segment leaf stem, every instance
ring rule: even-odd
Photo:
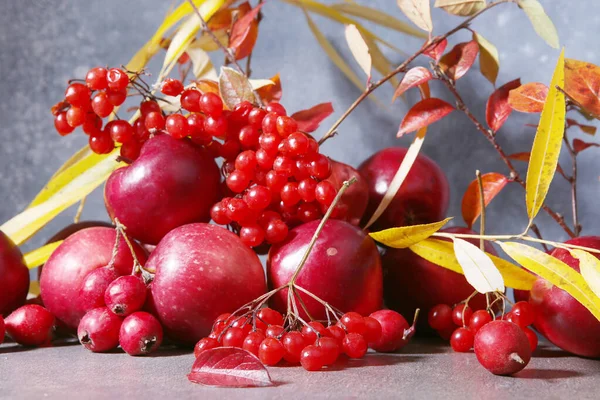
[[[480,170],[476,170],[476,175],[480,197],[480,205],[481,209],[480,220],[480,234],[485,236],[485,227],[486,219],[485,204],[483,184]],[[480,249],[485,252],[485,246],[484,239],[480,239]]]

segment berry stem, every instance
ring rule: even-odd
[[[80,201],[79,205],[74,218],[74,223],[79,223],[81,217],[86,201],[87,196],[84,196]]]
[[[132,244],[125,231],[126,228],[116,217],[114,221],[116,225],[117,235],[117,244],[118,242],[119,233],[123,237],[129,249],[134,262],[133,264],[132,275],[136,275],[140,274],[145,283],[147,284],[151,283],[154,278],[154,275],[144,269],[138,259]],[[116,255],[115,253],[112,254]]]

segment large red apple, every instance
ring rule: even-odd
[[[102,267],[107,266],[110,262],[116,238],[116,230],[106,227],[93,227],[78,231],[67,238],[53,253],[45,264],[40,280],[41,295],[45,307],[69,328],[76,329],[84,313],[78,303],[78,298],[82,282],[90,271]],[[131,274],[133,266],[133,259],[125,240],[121,238],[114,264],[115,269],[119,275]],[[146,253],[139,245],[133,243],[137,258],[143,264],[146,260]]]
[[[23,259],[22,254],[17,246],[0,230],[0,317],[8,315],[17,308],[23,305],[26,299],[29,288],[30,279],[29,278],[29,271]]]
[[[265,275],[260,261],[254,252],[242,243],[238,236],[220,226],[199,223],[182,226],[173,230],[162,239],[150,256],[146,268],[156,270],[155,278],[151,285],[149,309],[156,314],[171,339],[187,345],[192,345],[209,334],[215,319],[220,314],[234,311],[245,304],[265,293],[266,289]]]
[[[438,221],[445,217],[449,202],[449,186],[446,176],[439,166],[429,158],[420,154],[415,161],[403,184],[385,211],[372,226],[371,230],[375,231],[393,227],[426,223]],[[407,152],[407,148],[391,147],[380,151],[369,158],[359,167],[359,171],[366,180],[369,186],[369,203],[363,218],[363,223],[367,222],[379,205]]]
[[[347,164],[330,159],[331,167],[331,174],[327,181],[331,182],[338,191],[341,188],[344,182],[356,177],[356,182],[347,189],[337,206],[338,209],[343,210],[344,218],[339,218],[347,221],[354,225],[359,225],[367,207],[369,199],[369,188],[366,181],[355,168]]]
[[[150,139],[143,145],[139,158],[129,166],[114,171],[107,181],[105,188],[105,203],[111,219],[118,218],[127,228],[128,234],[144,243],[155,244],[172,229],[191,222],[208,222],[210,209],[217,199],[219,189],[220,173],[214,159],[205,151],[186,139],[178,140],[168,135],[161,135]]]
[[[366,316],[382,307],[382,274],[380,257],[374,241],[360,229],[344,221],[338,220],[328,220],[296,281],[297,284],[337,308],[345,312],[354,311]],[[284,242],[272,246],[269,252],[267,267],[268,282],[271,288],[276,288],[289,282],[299,264],[320,221],[313,221],[292,229]],[[324,307],[306,295],[301,295],[312,317],[316,319],[327,319]],[[287,290],[282,290],[273,297],[271,303],[272,307],[284,314],[287,309]],[[306,318],[305,312],[300,311],[301,317]]]
[[[571,353],[585,357],[600,358],[600,322],[589,311],[567,292],[555,286],[542,278],[538,278],[531,289],[529,301],[534,307],[536,318],[534,324],[535,328],[550,341],[557,346]],[[589,236],[572,239],[564,243],[598,249],[600,249],[600,236]],[[550,254],[564,262],[572,268],[579,271],[579,261],[570,255],[567,250],[556,248]],[[592,253],[599,258],[598,254]]]
[[[390,308],[402,314],[407,320],[411,321],[417,308],[419,308],[421,316],[418,321],[418,332],[432,332],[427,322],[427,316],[431,308],[438,304],[446,304],[451,306],[464,300],[474,292],[474,288],[468,283],[463,275],[434,264],[417,255],[409,249],[399,249],[387,248],[382,258],[382,262],[384,274],[384,297],[386,305]],[[483,309],[486,305],[485,295],[478,294],[468,303],[472,309]],[[476,234],[472,230],[462,227],[453,227],[440,230],[444,232],[466,234]],[[486,241],[486,252],[496,255],[496,251],[490,243]],[[478,241],[474,239],[468,239],[472,243],[478,245]]]

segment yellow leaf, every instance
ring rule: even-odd
[[[453,218],[451,217],[441,221],[432,223],[400,227],[387,229],[377,232],[370,233],[371,237],[378,242],[390,247],[397,248],[406,248],[426,239],[439,230],[449,221]]]
[[[473,32],[473,39],[478,43],[480,52],[479,55],[480,68],[482,75],[494,85],[495,85],[499,70],[499,56],[497,48],[490,42],[478,33]]]
[[[559,41],[558,34],[554,25],[544,10],[542,4],[537,0],[517,0],[519,7],[523,9],[533,26],[535,31],[541,38],[545,40],[547,44],[554,48],[559,49]]]
[[[596,295],[600,297],[600,259],[585,251],[576,249],[569,249],[571,255],[579,260],[579,264],[580,272],[583,277],[590,288]]]
[[[471,16],[486,7],[486,0],[436,0],[434,7],[441,8],[447,12],[454,15],[463,16]]]
[[[422,38],[427,38],[427,35],[398,19],[386,13],[376,9],[354,3],[341,3],[337,4],[334,4],[330,7],[347,14],[368,20],[382,26],[390,28],[403,33]]]
[[[463,275],[463,271],[455,256],[452,242],[438,240],[429,238],[410,246],[411,251],[425,259],[435,264]],[[520,290],[530,290],[537,277],[529,273],[515,265],[505,260],[490,254],[486,253],[490,258],[503,277],[505,286]]]
[[[397,5],[408,18],[417,26],[427,32],[431,32],[433,28],[429,0],[397,0]]]
[[[551,82],[541,115],[532,149],[527,173],[526,186],[526,198],[527,210],[530,221],[534,219],[542,206],[555,173],[563,140],[566,108],[564,95],[556,87],[564,87],[564,48],[559,57]]]
[[[32,280],[31,282],[30,280],[29,293],[30,294],[34,296],[38,296],[40,293],[40,286],[39,281],[35,280]]]
[[[45,245],[24,255],[24,259],[26,264],[29,269],[32,269],[44,264],[48,259],[54,251],[64,241],[60,240],[60,241],[53,242]]]
[[[192,72],[196,79],[207,79],[214,80],[218,79],[218,75],[207,52],[199,48],[188,48],[187,53],[189,56],[193,67]]]
[[[220,49],[219,45],[212,39],[212,37],[206,34],[202,34],[193,41],[187,49],[198,48],[208,52],[216,51]],[[216,36],[220,43],[221,43],[227,47],[229,47],[229,38],[228,34],[227,29],[221,29],[219,30],[213,30],[214,35]]]
[[[478,247],[460,238],[454,238],[454,250],[457,260],[461,266],[466,279],[479,293],[505,292],[503,277],[489,256]]]
[[[352,54],[355,59],[361,68],[369,78],[371,77],[372,60],[369,50],[369,48],[361,34],[358,30],[355,25],[347,25],[345,29],[345,37]]]
[[[570,294],[590,311],[596,318],[600,320],[600,298],[594,294],[584,279],[583,276],[563,262],[549,255],[544,252],[523,244],[512,242],[499,243],[506,253],[525,268],[538,275],[559,288],[564,290]]]

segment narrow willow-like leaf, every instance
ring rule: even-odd
[[[352,54],[355,59],[368,78],[371,76],[372,60],[368,45],[355,25],[347,25],[345,29],[345,37]]]
[[[520,243],[512,242],[499,243],[506,253],[525,268],[541,277],[559,288],[564,290],[570,294],[593,314],[596,318],[600,320],[600,298],[594,293],[586,282],[582,275],[563,262],[535,248]]]
[[[454,238],[454,250],[456,258],[461,266],[466,279],[479,293],[503,292],[505,290],[503,277],[490,258],[478,247],[460,238]]]
[[[547,98],[542,111],[536,135],[534,140],[527,174],[526,187],[526,198],[527,210],[530,221],[534,219],[543,204],[556,170],[563,140],[566,110],[565,105],[565,97],[556,87],[564,87],[564,49],[560,54],[551,82]]]
[[[62,240],[54,242],[45,245],[39,248],[25,254],[24,257],[25,263],[30,270],[44,264],[52,254],[56,248],[62,244]]]
[[[585,251],[577,249],[569,249],[571,255],[579,260],[579,264],[580,272],[583,277],[590,288],[596,296],[600,297],[600,260],[595,256]]]
[[[558,34],[554,25],[544,10],[542,4],[537,0],[518,0],[518,4],[524,11],[531,22],[537,34],[550,46],[557,49],[559,48],[559,41]]]
[[[450,217],[438,222],[427,224],[414,225],[387,229],[377,232],[370,233],[371,237],[378,242],[390,247],[397,248],[406,248],[428,238],[433,234],[441,229],[452,218]]]
[[[470,16],[481,10],[486,7],[486,0],[436,0],[434,7],[443,9],[447,12],[454,15],[463,16]]]
[[[487,79],[494,85],[495,85],[499,70],[499,56],[497,48],[490,42],[478,33],[474,31],[473,38],[479,45],[479,54],[480,70],[483,76]]]
[[[455,256],[452,242],[429,238],[410,246],[411,251],[425,259],[435,264],[460,274],[464,274],[462,269]],[[509,262],[496,256],[486,253],[490,258],[503,277],[506,286],[520,290],[530,290],[536,280],[536,276]]]

